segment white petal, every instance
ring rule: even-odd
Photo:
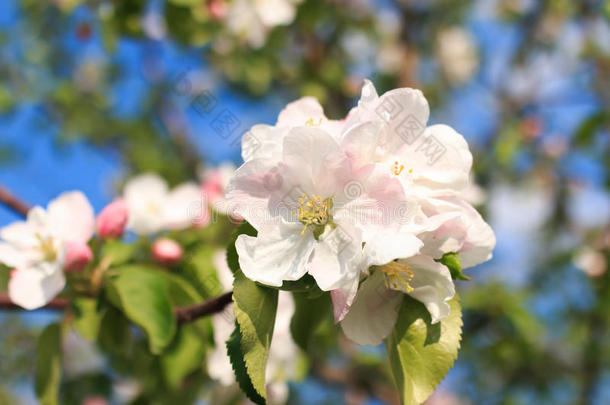
[[[366,257],[367,267],[374,265],[384,265],[394,260],[404,258],[408,258],[417,254],[424,244],[419,238],[409,232],[380,232],[366,242],[363,254]]]
[[[448,316],[450,309],[448,301],[452,299],[455,294],[455,289],[449,269],[445,266],[435,261],[427,256],[419,255],[399,262],[409,265],[409,270],[413,272],[413,278],[409,283],[414,290],[408,294],[425,305],[431,315],[432,323],[436,323]]]
[[[11,300],[16,304],[26,309],[31,310],[44,306],[56,296],[65,287],[65,279],[60,267],[55,264],[45,266],[46,268],[38,268],[20,269],[16,271],[10,279],[8,287]]]
[[[0,262],[9,267],[16,268],[20,268],[24,267],[28,265],[28,261],[26,256],[23,251],[17,249],[10,244],[0,242]]]
[[[240,268],[247,277],[254,281],[273,286],[281,286],[284,280],[299,280],[306,272],[306,266],[314,246],[314,240],[309,234],[301,235],[302,225],[295,225],[277,226],[276,232],[266,232],[259,230],[259,234],[256,238],[241,234],[236,241],[236,247],[239,257]]]
[[[353,341],[361,345],[365,345],[378,346],[390,334],[396,322],[401,303],[403,298],[401,293],[386,288],[382,271],[376,271],[362,283],[358,291],[356,298],[347,315],[341,322],[342,329],[347,337]]]
[[[196,222],[200,222],[209,218],[207,205],[204,203],[202,191],[198,185],[194,183],[184,183],[173,189],[166,197],[163,202],[163,227],[167,229],[183,229],[193,225]]]
[[[354,169],[357,169],[364,165],[375,161],[375,156],[379,140],[380,132],[382,124],[380,121],[369,121],[354,126],[347,131],[343,136],[341,142],[341,146],[350,160]]]
[[[36,235],[40,230],[38,226],[36,226],[29,222],[20,221],[9,224],[0,230],[0,237],[4,240],[17,248],[23,249],[38,246],[39,241]],[[39,209],[44,214],[44,210],[39,207],[30,210],[30,217],[33,212],[39,212]]]
[[[252,127],[242,138],[242,157],[245,162],[256,159],[269,159],[274,157],[281,158],[281,149],[283,138],[288,131],[284,128],[278,128],[267,125],[260,124]]]
[[[264,1],[258,1],[254,2],[257,13],[263,24],[269,27],[274,27],[278,25],[285,25],[290,23],[295,19],[296,7],[292,2],[284,0],[268,0]]]
[[[402,147],[398,153],[402,162],[412,171],[411,175],[415,185],[433,188],[446,188],[454,190],[462,190],[469,184],[469,175],[472,164],[472,157],[467,143],[462,136],[450,127],[445,125],[434,125],[427,128],[421,136],[411,144]]]
[[[360,276],[358,276],[337,289],[331,291],[331,296],[333,307],[334,321],[337,323],[343,320],[347,314],[355,298],[358,288]]]
[[[361,255],[362,238],[360,230],[354,226],[346,222],[338,223],[336,228],[327,227],[325,231],[316,242],[312,257],[307,267],[309,272],[315,279],[319,287],[324,291],[328,291],[337,289],[359,276],[362,264]]]
[[[163,228],[163,219],[162,212],[164,201],[168,192],[167,183],[159,176],[155,174],[144,174],[134,178],[127,182],[124,191],[124,197],[129,209],[129,217],[128,228],[139,234],[151,234],[157,232]]]
[[[48,217],[50,230],[53,235],[64,241],[72,241],[86,243],[92,237],[95,227],[95,218],[93,208],[84,194],[78,191],[62,193],[60,196],[50,202],[48,206]]]

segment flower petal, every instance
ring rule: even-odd
[[[162,229],[163,225],[162,206],[168,191],[167,183],[158,175],[149,173],[135,177],[127,182],[124,191],[124,197],[129,209],[129,213],[128,228],[139,234],[152,234],[157,232]]]
[[[418,255],[406,260],[398,261],[408,265],[413,274],[413,277],[409,284],[414,289],[408,294],[424,304],[428,310],[432,319],[432,323],[436,323],[448,316],[450,309],[448,302],[452,299],[455,294],[455,287],[453,283],[449,269],[445,266],[424,255]]]
[[[16,268],[21,268],[26,266],[29,264],[26,256],[23,251],[16,249],[13,245],[6,243],[0,243],[0,262],[9,267]]]
[[[88,242],[93,234],[95,227],[95,218],[94,211],[86,196],[82,193],[78,191],[62,193],[60,196],[50,202],[47,209],[50,230],[52,234],[64,241],[72,241],[84,243]]]
[[[54,263],[47,263],[40,266],[45,268],[36,268],[18,269],[11,278],[8,285],[9,295],[12,302],[28,310],[32,310],[44,306],[56,296],[65,287],[65,279],[61,267]]]
[[[353,341],[361,345],[365,345],[378,346],[390,334],[396,322],[403,297],[401,292],[394,291],[386,288],[383,274],[381,271],[376,271],[362,283],[359,289],[355,300],[348,313],[341,322],[341,326],[346,336]]]
[[[274,230],[267,228],[260,230],[257,237],[241,235],[237,238],[236,247],[239,257],[240,268],[247,277],[254,281],[273,286],[280,287],[284,280],[299,280],[306,272],[306,266],[314,246],[314,239],[310,236],[301,234],[302,224],[294,225],[284,224],[275,226]]]
[[[196,223],[202,225],[209,223],[210,217],[207,205],[204,201],[202,192],[199,186],[194,183],[184,183],[173,189],[164,199],[162,208],[163,216],[163,229],[183,229],[191,226]]]

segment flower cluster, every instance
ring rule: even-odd
[[[77,191],[64,193],[49,203],[47,209],[36,207],[30,210],[26,220],[13,223],[0,230],[0,262],[12,269],[9,284],[9,296],[14,303],[26,309],[35,309],[45,305],[65,288],[66,282],[65,272],[80,272],[95,260],[91,241],[95,233],[100,240],[119,238],[128,230],[139,235],[156,235],[163,231],[205,226],[209,223],[211,216],[209,210],[207,193],[217,201],[224,183],[219,179],[226,178],[226,169],[208,171],[201,185],[194,183],[185,183],[169,191],[167,183],[158,175],[144,174],[131,179],[125,186],[123,196],[106,206],[96,218],[92,207],[85,195]],[[172,265],[180,260],[183,252],[181,246],[171,239],[159,238],[151,245],[151,255],[161,265]]]
[[[321,290],[331,291],[335,317],[348,337],[360,344],[377,345],[391,332],[404,293],[424,303],[435,323],[449,315],[448,301],[456,294],[450,270],[438,261],[447,253],[458,253],[464,269],[489,260],[496,241],[492,230],[467,201],[472,156],[463,137],[447,125],[426,126],[429,115],[428,103],[420,91],[407,88],[392,90],[379,97],[372,83],[366,81],[357,106],[341,121],[329,120],[315,98],[304,98],[290,104],[281,112],[275,125],[256,125],[244,137],[242,143],[243,164],[236,172],[228,187],[227,202],[233,212],[248,221],[258,231],[257,236],[240,235],[236,242],[240,266],[246,277],[263,284],[279,287],[286,281],[298,280],[307,274],[313,277]]]

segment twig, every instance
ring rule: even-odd
[[[199,318],[221,312],[228,304],[232,302],[232,292],[228,292],[218,297],[194,305],[183,307],[178,307],[174,309],[175,316],[179,324],[191,322]],[[69,307],[69,300],[62,298],[56,298],[40,309],[65,310]],[[13,303],[8,296],[0,295],[0,309],[9,310],[24,310],[21,307]]]
[[[29,205],[14,196],[11,192],[1,185],[0,186],[0,202],[5,206],[14,212],[26,218],[28,212],[30,209]]]
[[[207,301],[189,306],[175,308],[174,313],[179,324],[187,323],[195,320],[201,317],[221,312],[228,304],[232,302],[232,292],[228,292],[220,296]]]

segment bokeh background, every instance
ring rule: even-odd
[[[155,171],[174,184],[197,177],[202,169],[229,161],[240,164],[240,138],[254,123],[273,123],[284,104],[306,94],[318,97],[331,118],[341,118],[356,103],[364,77],[372,80],[380,92],[403,86],[421,88],[431,104],[431,123],[448,123],[465,136],[474,154],[474,187],[471,198],[495,230],[498,241],[493,260],[469,271],[472,282],[457,282],[464,306],[464,337],[458,362],[428,404],[610,404],[610,40],[610,1],[596,0],[353,0],[52,0],[1,0],[0,5],[0,183],[31,204],[44,205],[62,191],[80,189],[86,193],[97,211],[112,200],[123,181],[133,174]],[[392,386],[384,365],[382,348],[359,349],[341,341],[312,353],[316,365],[303,382],[291,383],[290,404],[383,404]],[[33,404],[34,342],[41,328],[58,317],[57,313],[41,311],[30,313],[0,312],[0,404]],[[78,405],[83,392],[101,393],[113,403],[124,403],[140,387],[138,374],[125,367],[120,372],[85,347],[61,390]],[[217,130],[213,121],[220,112],[235,117],[235,128],[229,133]],[[209,403],[214,384],[203,381],[193,403]],[[18,218],[0,206],[0,226]]]

